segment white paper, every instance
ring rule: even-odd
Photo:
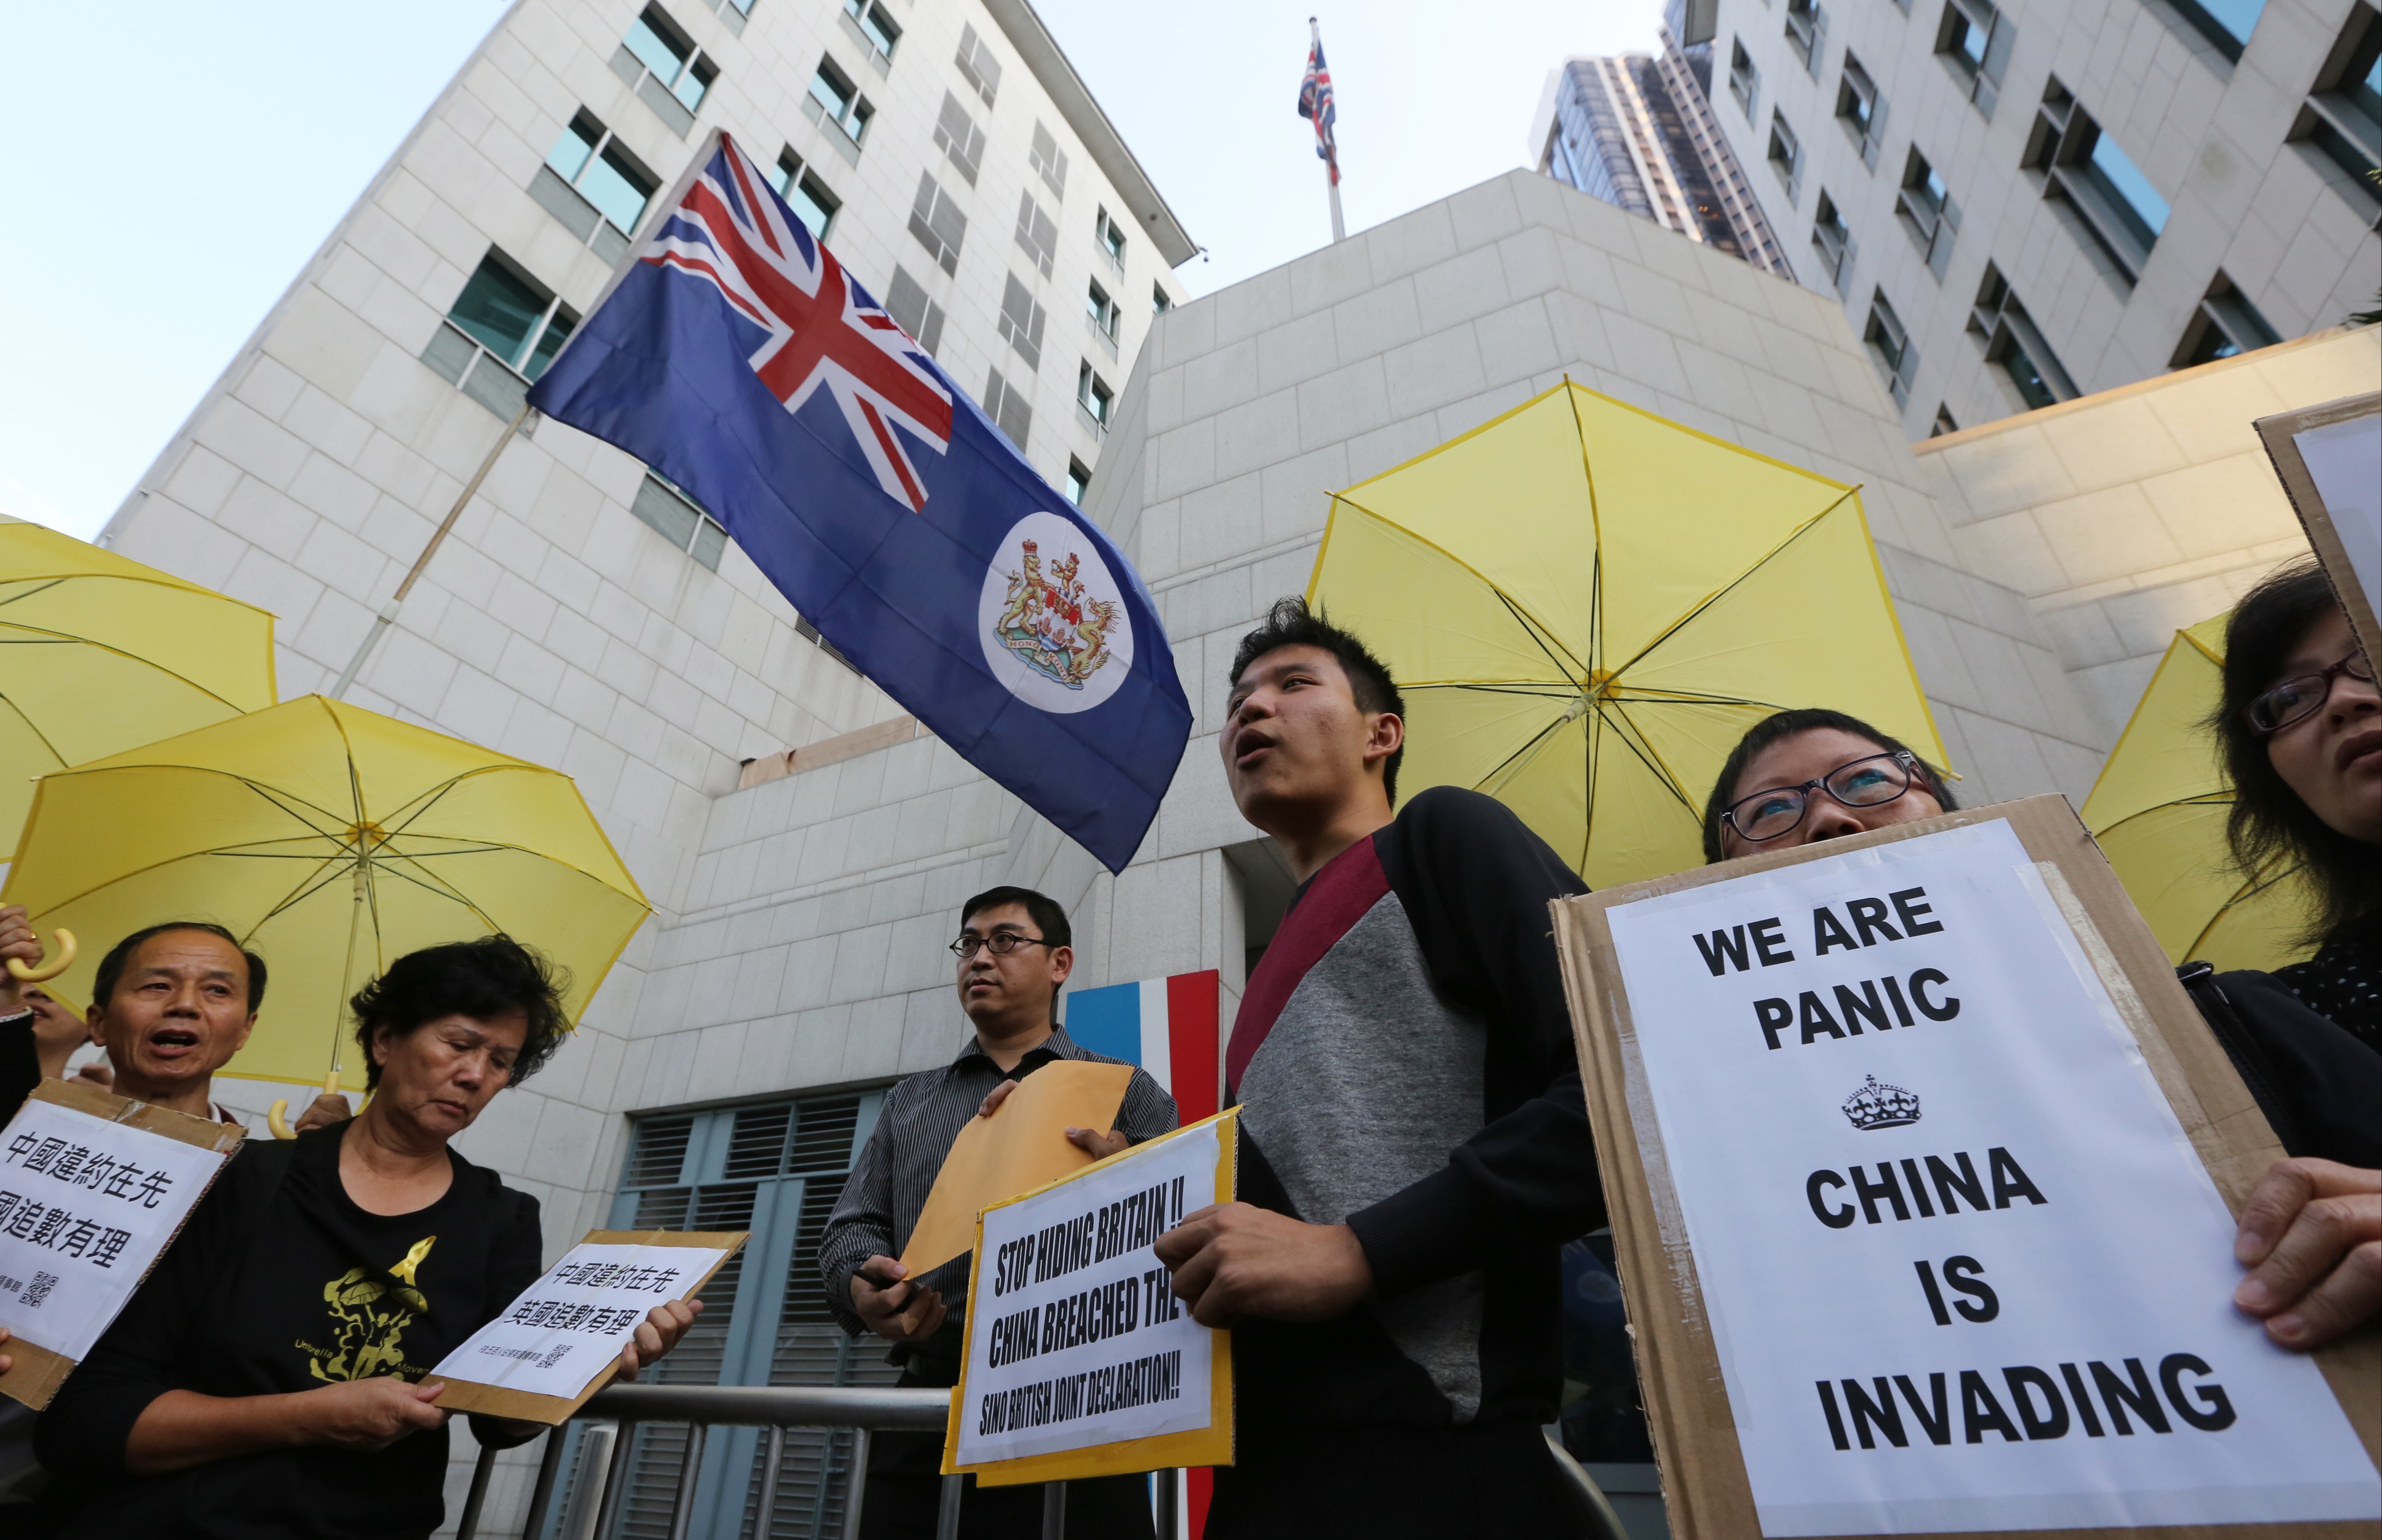
[[[574,1398],[614,1361],[653,1308],[691,1295],[696,1284],[728,1253],[721,1250],[670,1246],[583,1243],[573,1248],[504,1312],[448,1355],[433,1371],[431,1378],[449,1378],[545,1396]]]
[[[0,1134],[0,1328],[78,1361],[114,1319],[229,1155],[38,1099],[30,1099]]]
[[[2234,1224],[2074,935],[2008,822],[1995,820],[1615,907],[1609,913],[1662,1148],[1692,1255],[1765,1536],[2375,1518],[2382,1513],[2382,1484],[2314,1364],[2273,1347],[2232,1305]],[[2094,1362],[2132,1393],[2139,1363],[2154,1413],[2130,1411],[2122,1435]],[[1822,905],[1853,941],[1814,954]],[[1879,1400],[1881,1376],[1892,1418],[1862,1418],[1851,1395]],[[1793,958],[1763,965],[1755,923],[1775,917],[1771,954]],[[1866,1008],[1869,982],[1885,1029],[1837,996],[1840,984]],[[1842,1035],[1803,1018],[1806,991]],[[2084,1386],[2099,1437],[2076,1406],[2069,1373]],[[1883,922],[1861,929],[1851,902]],[[1909,1218],[1883,1190],[1882,1165]]]
[[[1190,1213],[1230,1197],[1217,1192],[1218,1131],[1212,1123],[1110,1159],[1047,1192],[985,1213],[982,1250],[969,1289],[967,1398],[960,1408],[956,1462],[964,1466],[1207,1428],[1211,1424],[1212,1331],[1195,1322],[1151,1249],[1157,1237]]]
[[[2370,608],[2382,614],[2382,415],[2369,414],[2296,434],[2293,439],[2346,550],[2357,582]]]

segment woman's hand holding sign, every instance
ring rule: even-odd
[[[2286,1348],[2307,1350],[2335,1339],[2373,1317],[2382,1305],[2382,1172],[2312,1158],[2278,1161],[2265,1173],[2242,1212],[2236,1246],[2237,1259],[2252,1270],[2235,1292],[2235,1304],[2245,1312],[2265,1321],[2269,1337]]]

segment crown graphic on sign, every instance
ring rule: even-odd
[[[1844,1103],[1842,1110],[1855,1127],[1863,1131],[1909,1125],[1921,1120],[1920,1097],[1914,1092],[1900,1087],[1879,1083],[1873,1075]]]

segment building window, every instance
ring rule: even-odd
[[[1089,362],[1080,363],[1077,394],[1079,415],[1097,436],[1104,435],[1110,424],[1114,397],[1112,389],[1097,375]]]
[[[987,106],[994,105],[1001,75],[1001,67],[988,43],[977,34],[971,24],[964,24],[955,63],[964,80],[976,90]]]
[[[550,363],[580,319],[553,292],[537,284],[500,253],[491,249],[468,281],[422,356],[424,362],[487,409],[510,420],[521,410],[528,387]]]
[[[1931,271],[1941,278],[1947,264],[1960,216],[1939,174],[1915,145],[1909,152],[1897,198],[1897,216]]]
[[[632,501],[631,512],[673,545],[708,569],[717,571],[728,539],[724,527],[679,487],[649,469]]]
[[[908,224],[908,229],[947,274],[954,274],[965,232],[966,219],[950,192],[939,186],[931,173],[923,173]]]
[[[1063,201],[1064,185],[1067,170],[1067,156],[1047,127],[1038,119],[1035,125],[1030,147],[1029,165],[1052,192],[1055,199]]]
[[[986,137],[955,95],[947,91],[933,132],[934,142],[971,187],[976,184],[981,163]]]
[[[610,265],[627,253],[632,238],[658,184],[658,179],[597,120],[583,109],[563,130],[530,188],[533,197]]]
[[[1759,76],[1757,68],[1739,39],[1733,37],[1729,78],[1729,85],[1732,95],[1750,122],[1753,120],[1759,87]]]
[[[2220,270],[2185,328],[2169,368],[2184,368],[2229,357],[2279,342],[2279,335]]]
[[[1824,13],[1815,0],[1787,0],[1785,15],[1785,34],[1791,48],[1815,80],[1820,73],[1825,30]]]
[[[718,72],[716,63],[697,49],[689,35],[657,5],[649,5],[632,23],[626,36],[611,60],[612,68],[683,139],[691,129],[697,111]]]
[[[1094,336],[1105,348],[1111,358],[1117,358],[1121,309],[1096,279],[1088,285],[1087,300],[1087,317],[1088,326]]]
[[[830,57],[823,56],[802,105],[804,114],[821,127],[837,130],[829,139],[847,160],[855,163],[875,110]]]
[[[867,53],[871,62],[880,75],[889,73],[890,60],[902,35],[902,28],[893,21],[879,0],[844,0],[841,20],[845,30]]]
[[[1045,309],[1036,302],[1030,290],[1013,274],[1007,277],[998,324],[999,332],[1032,370],[1038,370],[1046,321]]]
[[[2363,3],[2351,6],[2351,14],[2294,124],[2290,137],[2306,145],[2333,186],[2370,217],[2376,203],[2382,202],[2382,185],[2376,180],[2376,166],[2382,166],[2382,13]]]
[[[997,366],[990,370],[983,408],[1021,455],[1025,452],[1032,416],[1031,408],[1021,387],[1005,381]]]
[[[818,1249],[825,1224],[878,1117],[883,1092],[870,1090],[778,1101],[712,1112],[643,1116],[633,1123],[624,1171],[608,1219],[625,1228],[747,1230],[752,1243],[720,1268],[702,1292],[705,1310],[671,1355],[642,1376],[652,1383],[890,1386],[898,1372],[861,1340],[848,1339],[830,1315],[819,1285]],[[633,1439],[620,1474],[620,1534],[668,1534],[689,1436],[684,1426],[650,1423],[615,1433],[582,1423],[562,1469],[576,1472],[602,1472],[614,1436]],[[841,1535],[857,1439],[850,1430],[788,1430],[785,1435],[774,1510],[753,1526],[761,1534]],[[708,1445],[740,1522],[761,1477],[762,1444],[731,1438],[723,1428]],[[594,1519],[589,1492],[558,1491],[555,1510]]]
[[[1848,292],[1852,274],[1855,240],[1841,211],[1823,188],[1819,193],[1815,210],[1812,240],[1821,256],[1823,268],[1841,294]]]
[[[1070,456],[1064,493],[1070,501],[1079,507],[1087,494],[1091,473],[1077,460]]]
[[[1965,95],[1990,120],[2015,38],[2016,27],[1987,0],[1945,0],[1934,51],[1961,85]]]
[[[755,4],[755,0],[703,0],[707,6],[720,16],[732,32],[741,35]]]
[[[804,164],[791,148],[784,150],[768,178],[773,188],[779,192],[816,240],[827,240],[841,203]]]
[[[1882,134],[1884,105],[1873,82],[1855,57],[1848,50],[1842,69],[1835,115],[1858,149],[1865,165],[1874,167]]]
[[[1030,192],[1022,193],[1020,210],[1014,234],[1016,244],[1027,254],[1041,276],[1047,280],[1052,276],[1058,233],[1055,222],[1041,209]]]
[[[2229,60],[2239,62],[2249,38],[2265,7],[2265,0],[2165,0],[2167,6]]]
[[[923,286],[897,264],[886,298],[886,312],[929,355],[938,351],[945,313],[928,295]]]
[[[1942,437],[1958,431],[1958,425],[1947,404],[1940,402],[1929,433],[1930,438]]]
[[[2055,76],[2049,79],[2021,163],[2042,176],[2045,197],[2065,200],[2081,217],[2085,233],[2129,282],[2137,280],[2169,215],[2168,203],[2116,142],[2074,99]]]
[[[1163,314],[1173,308],[1173,302],[1162,287],[1153,285],[1153,314]]]
[[[1121,275],[1124,270],[1127,238],[1125,228],[1112,219],[1102,206],[1097,210],[1095,227],[1096,243],[1115,270]]]
[[[1983,340],[1985,359],[2000,370],[2023,410],[2040,409],[2081,394],[1997,267],[1989,261],[1966,329]]]
[[[1897,408],[1907,405],[1918,352],[1882,289],[1874,291],[1863,333],[1864,341]]]
[[[1790,204],[1797,195],[1801,166],[1799,141],[1782,115],[1774,109],[1768,152],[1769,163],[1786,190]]]

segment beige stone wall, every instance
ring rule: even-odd
[[[2382,388],[2382,327],[2339,328],[1921,443],[1914,453],[1945,468],[1961,496],[1941,501],[1966,570],[2024,594],[2098,725],[2101,747],[2115,741],[2175,631],[2229,609],[2259,576],[2308,548],[2252,424],[2263,416]]]

